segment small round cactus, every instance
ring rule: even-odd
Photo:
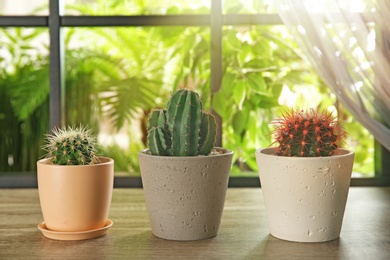
[[[51,158],[53,164],[62,165],[90,165],[98,162],[98,158],[96,156],[96,147],[95,149],[96,139],[91,134],[91,130],[81,126],[79,127],[72,127],[68,126],[63,128],[54,128],[52,131],[53,134],[49,134],[45,136],[45,140],[46,144],[42,147],[47,153],[47,157]]]
[[[276,155],[281,156],[309,157],[330,156],[335,154],[337,148],[339,148],[346,133],[335,117],[331,113],[324,110],[318,110],[312,109],[308,111],[298,110],[292,109],[273,122],[275,129],[273,133],[276,141],[273,143],[280,143],[276,150]]]

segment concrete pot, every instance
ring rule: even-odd
[[[43,216],[45,223],[47,229],[52,231],[67,232],[77,232],[94,230],[104,227],[108,218],[112,195],[114,174],[114,160],[104,157],[99,157],[101,163],[93,165],[55,165],[51,163],[51,159],[42,159],[37,162],[38,176],[38,186],[40,202]]]
[[[299,242],[321,242],[333,240],[339,237],[349,188],[354,158],[354,153],[343,149],[338,149],[338,154],[330,157],[289,157],[275,156],[275,148],[266,148],[256,152],[257,165],[271,234],[280,239]]]
[[[216,148],[224,154],[205,156],[179,157],[157,156],[152,155],[146,150],[138,153],[146,204],[151,224],[153,234],[158,237],[170,240],[198,240],[213,237],[217,235],[223,210],[231,165],[233,152],[220,148]]]

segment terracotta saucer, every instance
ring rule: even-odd
[[[106,234],[108,230],[113,224],[113,222],[109,219],[107,219],[105,226],[101,228],[87,231],[73,232],[62,232],[50,230],[46,228],[45,222],[39,223],[38,227],[41,231],[45,237],[52,239],[59,240],[82,240],[94,238],[102,236]]]

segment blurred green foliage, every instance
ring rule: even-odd
[[[150,110],[156,107],[164,107],[171,92],[182,86],[188,86],[200,92],[206,109],[213,109],[222,117],[223,147],[235,150],[232,175],[256,175],[255,149],[271,145],[270,123],[275,116],[288,106],[303,107],[325,107],[335,111],[345,122],[345,127],[349,134],[346,147],[356,152],[354,171],[367,175],[373,175],[373,139],[366,129],[356,122],[342,106],[324,84],[304,57],[284,26],[223,26],[223,76],[220,91],[211,94],[210,77],[210,29],[206,27],[188,27],[176,26],[116,28],[64,28],[66,48],[65,55],[65,84],[64,95],[65,123],[72,125],[85,124],[95,129],[95,133],[103,137],[99,148],[100,154],[114,158],[116,173],[122,175],[139,175],[137,152],[146,147],[145,121]],[[0,172],[22,172],[35,170],[36,159],[42,156],[41,146],[44,134],[49,131],[49,79],[47,46],[38,39],[47,36],[47,29],[9,29],[0,29],[0,39],[3,44],[0,48],[0,96],[1,102],[0,117],[1,145]],[[69,12],[86,15],[100,15],[111,9],[113,15],[128,9],[128,1],[110,0],[97,0],[90,3],[67,6]],[[152,5],[146,5],[147,1],[136,1],[140,15],[160,12],[164,14],[191,13],[206,13],[210,11],[207,5],[192,7],[184,1],[167,4],[165,9],[156,11]],[[244,13],[255,5],[263,5],[261,0],[241,1],[236,4],[229,0],[224,6],[224,13]],[[119,135],[127,136],[121,139],[110,138]]]
[[[13,28],[13,29],[0,29],[0,54],[0,136],[0,172],[18,171],[23,172],[30,171],[35,169],[36,160],[45,153],[39,149],[43,143],[43,135],[47,130],[49,119],[48,115],[49,103],[48,97],[49,93],[49,83],[48,79],[49,71],[48,60],[47,56],[36,51],[36,47],[32,46],[31,42],[45,32],[41,29],[29,29]],[[46,46],[40,46],[44,50]]]

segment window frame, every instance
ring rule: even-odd
[[[67,27],[109,27],[160,26],[210,26],[211,80],[211,94],[216,93],[219,89],[222,78],[222,34],[223,26],[232,25],[283,25],[282,19],[276,14],[223,14],[222,7],[222,0],[211,0],[210,14],[188,15],[152,15],[144,16],[140,15],[128,16],[77,16],[61,15],[62,5],[62,0],[49,0],[49,14],[44,16],[0,16],[0,28],[11,27],[41,27],[48,28],[49,32],[50,86],[50,130],[55,126],[63,125],[64,98],[63,93],[64,87],[64,44],[61,29]],[[350,186],[390,186],[390,152],[375,141],[375,176],[371,178],[352,178]],[[0,176],[0,188],[32,188],[37,187],[37,178],[35,173],[26,177],[26,173],[14,173],[13,176]],[[259,177],[235,177],[229,179],[229,187],[260,187]],[[115,177],[114,186],[118,188],[131,187],[142,187],[141,177]],[[222,144],[222,131],[219,127],[217,135],[217,146]],[[217,122],[221,125],[221,118],[214,113],[217,117]]]

